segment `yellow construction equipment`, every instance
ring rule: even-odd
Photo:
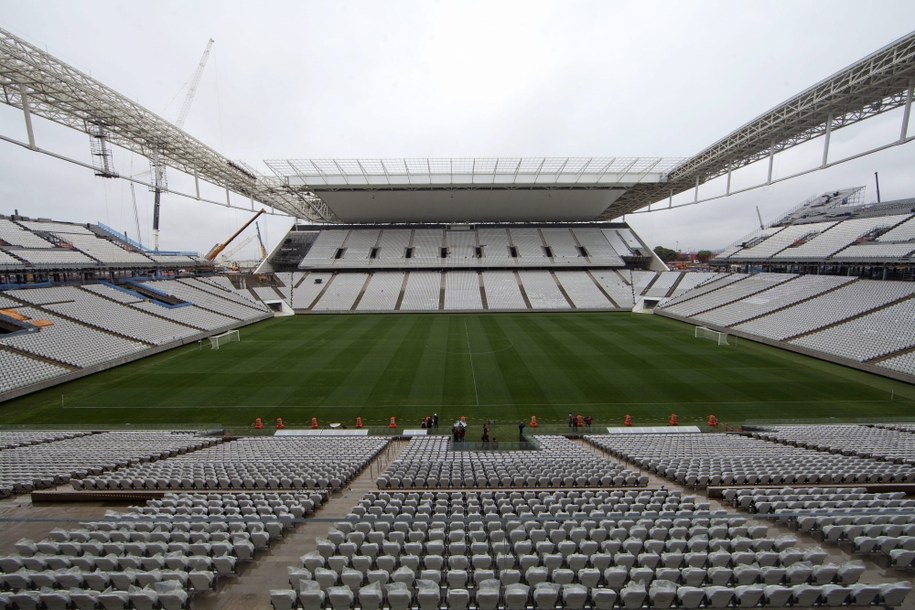
[[[204,256],[207,261],[213,261],[229,244],[249,226],[257,220],[260,216],[266,212],[266,209],[261,209],[250,219],[224,242],[217,244]]]

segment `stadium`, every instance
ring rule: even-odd
[[[2,135],[3,143],[111,179],[147,186],[155,195],[154,245],[103,223],[31,216],[25,204],[0,217],[0,608],[29,610],[378,609],[857,607],[915,608],[915,279],[915,198],[870,201],[863,186],[834,185],[763,222],[700,266],[670,267],[629,219],[639,213],[703,204],[700,186],[723,183],[726,197],[793,178],[773,174],[776,156],[811,143],[823,149],[819,171],[907,143],[915,77],[915,32],[897,39],[805,89],[689,157],[278,158],[265,161],[269,175],[223,155],[180,128],[213,44],[208,42],[178,121],[171,122],[33,43],[0,28],[2,105],[22,122],[25,139]],[[169,189],[165,173],[184,175],[196,201],[232,208],[233,197],[245,200],[246,223],[206,252],[159,249],[159,203]],[[251,243],[261,215],[290,217],[292,226],[246,270],[222,257],[243,233]],[[830,139],[893,112],[900,117],[891,141],[844,156],[830,151]],[[89,136],[89,161],[42,148],[47,125]],[[120,174],[112,163],[117,149],[149,159],[146,176]],[[744,167],[764,167],[759,184],[737,187],[735,175]]]

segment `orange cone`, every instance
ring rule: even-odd
[[[624,420],[624,426],[627,427],[631,427],[632,425],[632,416],[628,414],[626,414]]]
[[[276,419],[276,428],[279,429],[284,429],[285,427],[284,423],[282,418],[281,417]]]
[[[583,416],[579,415],[576,416],[576,421],[577,427],[583,429],[584,427],[584,420]]]
[[[717,428],[718,426],[718,421],[715,415],[709,415],[707,419],[707,425],[710,427]]]
[[[363,427],[363,423],[361,417],[357,417],[356,420],[356,428],[358,429],[362,429]]]
[[[538,427],[537,417],[534,415],[532,415],[530,420],[529,427],[534,428]]]
[[[316,417],[312,417],[311,420],[311,427],[312,429],[316,429],[320,426],[318,426],[318,421]]]
[[[390,421],[388,427],[391,429],[395,429],[397,428],[396,419],[393,415],[391,418],[390,416]]]
[[[259,430],[263,428],[262,418],[258,417],[255,421],[255,429]]]
[[[674,414],[671,414],[668,421],[668,425],[671,426],[678,426],[678,418],[677,414],[673,413]]]

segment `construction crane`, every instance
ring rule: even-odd
[[[260,216],[266,212],[266,209],[261,209],[224,242],[217,244],[205,255],[205,259],[212,262],[229,244],[249,226],[257,220]]]
[[[256,234],[259,246],[261,258],[261,262],[267,258],[267,253],[264,242],[262,237],[260,227],[258,222],[256,225]]]
[[[154,194],[153,223],[153,251],[159,251],[159,225],[161,193],[167,190],[166,166],[161,160],[156,152],[152,151],[149,157],[152,176],[152,190]],[[181,128],[187,118],[211,50],[214,40],[210,38],[192,78],[189,83],[187,94],[175,122],[175,126]]]

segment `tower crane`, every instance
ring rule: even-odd
[[[167,189],[166,165],[159,157],[158,152],[152,151],[149,157],[151,168],[153,186],[151,188],[154,194],[153,223],[153,251],[159,251],[159,224],[161,193]],[[198,65],[189,83],[186,96],[175,121],[175,126],[181,128],[187,118],[211,50],[214,41],[211,37],[208,42]]]

